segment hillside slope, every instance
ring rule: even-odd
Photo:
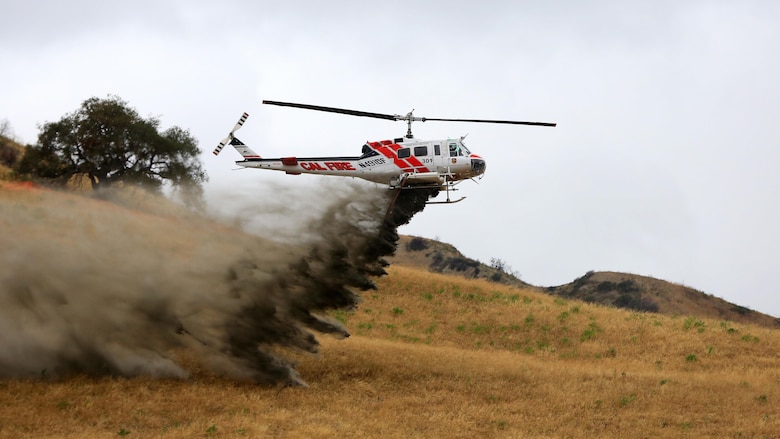
[[[344,341],[324,337],[320,355],[298,355],[298,368],[310,388],[271,388],[223,379],[201,371],[188,380],[86,378],[79,376],[56,382],[44,380],[0,380],[0,437],[236,437],[358,437],[435,437],[458,438],[491,437],[659,437],[775,437],[780,428],[780,383],[776,377],[780,366],[780,331],[704,319],[679,318],[627,311],[555,297],[535,291],[397,266],[378,282],[378,290],[363,294],[363,302],[356,310],[333,312],[354,335]]]
[[[519,277],[505,269],[496,268],[465,256],[453,245],[435,240],[421,237],[401,235],[398,242],[398,247],[395,254],[388,260],[393,264],[426,269],[433,272],[445,274],[453,274],[469,279],[483,279],[501,284],[522,287],[532,287],[527,283],[522,281]]]
[[[780,328],[780,319],[724,300],[689,287],[650,277],[627,273],[605,272],[590,272],[568,284],[549,287],[534,286],[524,282],[510,273],[497,269],[465,256],[452,245],[423,237],[402,236],[396,254],[390,260],[394,264],[422,269],[437,273],[451,274],[470,279],[483,279],[497,283],[537,289],[556,296],[632,310],[654,312],[675,316],[695,316],[761,325],[770,328]]]
[[[546,291],[554,295],[635,310],[657,312],[668,315],[689,316],[696,316],[755,324],[773,328],[780,328],[780,319],[728,302],[722,299],[683,285],[675,284],[650,277],[624,273],[606,272],[590,272],[568,284],[547,288]]]
[[[675,316],[629,311],[547,294],[537,288],[512,286],[402,266],[389,266],[387,275],[376,279],[377,289],[360,292],[362,302],[355,308],[333,309],[327,317],[353,335],[345,340],[321,334],[318,356],[303,345],[272,341],[275,326],[250,327],[253,338],[241,339],[248,348],[269,350],[289,359],[309,387],[265,386],[212,363],[225,364],[225,352],[208,350],[205,344],[217,343],[223,336],[213,324],[224,311],[246,324],[235,302],[252,294],[241,287],[261,291],[292,280],[268,277],[295,265],[297,247],[271,246],[240,230],[163,208],[163,203],[129,199],[122,206],[79,196],[39,190],[24,185],[0,183],[0,227],[0,254],[7,270],[0,272],[4,318],[0,320],[1,341],[14,344],[0,359],[30,361],[32,376],[0,379],[0,438],[209,437],[239,438],[248,437],[455,437],[775,437],[780,428],[780,330],[686,315]],[[80,349],[91,348],[88,364],[100,364],[99,353],[136,368],[137,378],[122,378],[104,370],[93,375],[65,374],[53,380],[53,369],[35,367],[34,340],[47,334],[45,348],[63,344],[59,354],[73,360]],[[228,264],[238,253],[249,257],[253,251],[263,253],[263,262],[274,268],[258,284],[244,277],[254,266]],[[275,307],[251,306],[267,323],[289,312],[291,302],[278,302]],[[165,360],[174,363],[190,374],[159,376]],[[187,313],[179,315],[184,327],[170,326],[168,310],[181,310],[184,303]],[[141,323],[142,339],[131,337],[130,329]],[[173,342],[150,357],[148,348],[159,348],[163,341]],[[66,249],[65,258],[52,258]],[[85,303],[91,307],[74,314]]]

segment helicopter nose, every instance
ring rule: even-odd
[[[471,170],[474,175],[480,175],[484,173],[486,169],[486,163],[484,159],[478,158],[472,158],[471,161]]]

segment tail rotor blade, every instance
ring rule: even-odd
[[[238,121],[230,132],[226,138],[224,138],[214,150],[213,153],[214,155],[218,155],[224,147],[229,142],[234,138],[234,132],[241,128],[249,116],[249,113],[244,112]]]
[[[235,125],[231,131],[230,134],[232,134],[240,128],[241,128],[249,116],[249,114],[245,112],[241,117],[239,120]]]
[[[231,135],[222,140],[214,150],[213,153],[215,156],[219,154],[226,144],[231,140],[232,136],[233,135]]]

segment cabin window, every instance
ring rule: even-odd
[[[410,148],[401,148],[403,149],[399,149],[397,153],[398,158],[401,159],[410,157]]]
[[[440,156],[440,145],[436,144],[434,146],[434,153],[436,156]]]
[[[414,155],[417,157],[423,156],[427,156],[428,154],[428,150],[427,146],[416,146],[418,147],[414,147]]]

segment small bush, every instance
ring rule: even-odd
[[[658,305],[651,300],[642,298],[638,293],[622,293],[612,304],[617,307],[622,308],[645,312],[658,312],[659,308]]]
[[[419,237],[413,237],[407,245],[407,250],[414,251],[421,251],[427,249],[429,246],[428,242],[424,239]]]
[[[588,329],[584,330],[580,338],[580,342],[584,342],[593,338],[599,333],[603,330],[594,322],[590,322]]]
[[[469,268],[473,268],[478,267],[479,263],[477,261],[466,258],[459,257],[455,257],[450,259],[449,264],[449,268],[459,272],[468,270]]]
[[[600,292],[607,292],[612,291],[617,289],[617,285],[613,282],[609,281],[604,281],[597,284],[596,290]]]
[[[630,394],[632,395],[625,396],[620,399],[620,406],[625,407],[632,403],[636,400],[636,394]]]
[[[11,145],[5,138],[0,138],[0,164],[10,167],[13,167],[17,160],[19,156],[18,150]]]
[[[743,341],[757,343],[759,342],[759,338],[751,335],[750,334],[746,334],[741,338]]]
[[[640,291],[640,290],[638,286],[634,281],[630,280],[626,279],[628,280],[623,280],[618,284],[617,285],[617,289],[622,292],[625,293],[637,292]]]
[[[695,329],[699,332],[703,332],[705,329],[705,323],[701,320],[697,319],[694,317],[690,317],[685,320],[684,325],[685,330]]]

